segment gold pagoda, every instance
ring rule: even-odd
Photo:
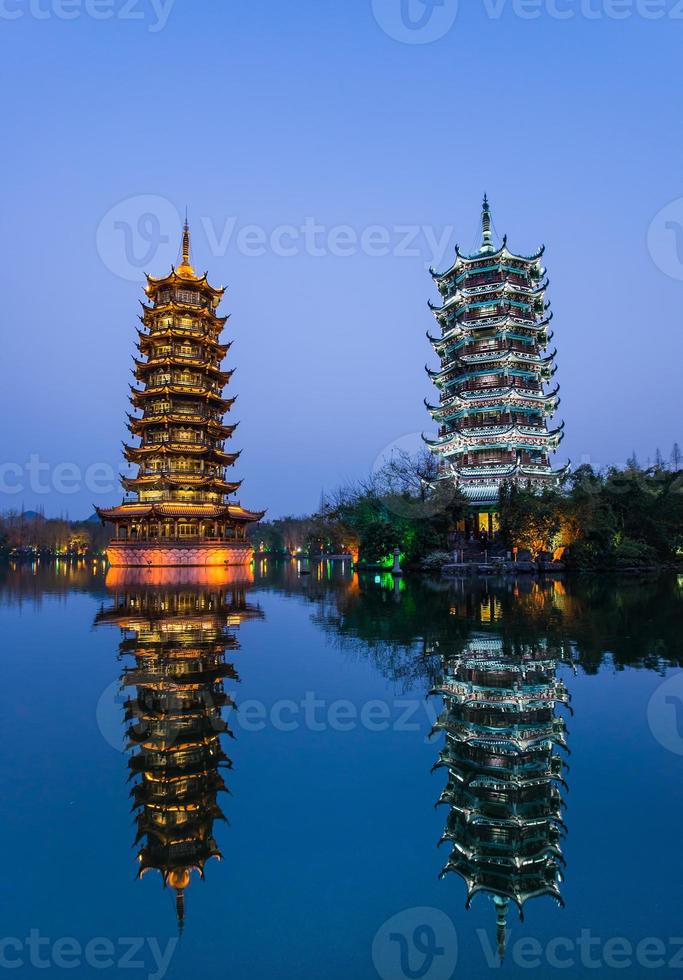
[[[226,479],[226,469],[234,464],[241,453],[225,451],[224,442],[233,435],[236,425],[225,425],[224,418],[236,399],[224,397],[224,390],[233,372],[221,370],[221,364],[231,345],[220,343],[220,334],[228,318],[216,314],[225,289],[210,286],[206,274],[198,276],[190,263],[190,234],[187,219],[182,234],[182,263],[163,278],[147,277],[138,346],[142,359],[135,359],[134,375],[140,386],[131,386],[131,400],[135,413],[128,416],[130,433],[141,441],[136,446],[124,445],[126,461],[137,466],[137,475],[121,479],[127,496],[119,507],[96,510],[102,521],[114,523],[115,531],[106,553],[113,567],[247,565],[254,552],[247,537],[247,526],[260,520],[265,512],[251,512],[230,499],[242,484]]]
[[[122,690],[128,692],[124,704],[132,802],[137,827],[136,844],[139,879],[152,870],[160,873],[163,885],[173,891],[179,928],[185,922],[185,898],[193,873],[203,880],[207,863],[222,856],[214,834],[214,822],[227,820],[219,803],[219,794],[229,792],[222,774],[233,767],[221,741],[232,734],[225,715],[236,706],[225,685],[239,683],[238,673],[227,657],[240,650],[236,632],[243,620],[263,618],[259,607],[247,603],[248,570],[230,569],[215,575],[198,571],[207,578],[169,580],[159,587],[156,573],[138,570],[107,576],[107,586],[114,591],[113,603],[96,615],[96,625],[117,625],[121,631],[120,657],[129,662],[121,676]]]

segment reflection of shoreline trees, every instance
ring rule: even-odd
[[[226,820],[216,797],[227,789],[220,769],[233,767],[223,748],[221,736],[232,735],[223,714],[235,704],[225,688],[225,681],[237,682],[238,676],[233,664],[226,661],[226,652],[240,649],[234,630],[247,617],[261,616],[260,609],[247,605],[245,588],[149,588],[120,586],[112,605],[97,616],[96,622],[117,625],[123,633],[119,655],[128,661],[121,678],[122,689],[126,690],[125,715],[133,807],[136,813],[139,877],[153,869],[161,874],[164,885],[175,892],[178,923],[182,926],[185,916],[185,893],[194,872],[203,878],[206,861],[222,857],[213,833],[214,820]]]
[[[288,563],[281,574],[267,572],[266,587],[299,595],[318,606],[314,618],[344,652],[370,658],[385,676],[404,683],[435,677],[434,659],[445,648],[451,650],[459,642],[464,644],[472,627],[500,636],[506,648],[525,642],[541,641],[571,646],[576,664],[588,674],[610,666],[617,670],[628,666],[659,670],[672,666],[683,666],[683,648],[680,642],[680,623],[683,618],[683,586],[671,575],[636,581],[591,576],[567,582],[521,577],[517,580],[468,579],[455,582],[408,577],[396,586],[390,575],[362,576],[325,571],[325,564],[312,566],[314,574],[301,579]],[[256,589],[262,585],[257,574]]]
[[[45,595],[58,595],[66,599],[68,593],[86,593],[100,597],[106,595],[103,563],[83,560],[73,561],[56,560],[43,563],[39,561],[14,563],[0,563],[0,603],[21,602],[25,601],[39,604]]]

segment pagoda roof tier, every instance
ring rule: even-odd
[[[190,339],[198,342],[215,352],[216,357],[223,358],[232,347],[233,341],[221,345],[217,340],[205,333],[185,328],[169,327],[150,333],[138,329],[139,344],[138,348],[143,352],[151,347],[156,343],[163,340],[177,340],[186,341]]]
[[[559,403],[557,397],[560,389],[558,384],[553,391],[547,393],[510,386],[472,392],[462,392],[451,395],[438,406],[432,406],[425,401],[425,405],[431,414],[436,417],[456,409],[480,407],[487,410],[491,403],[504,398],[507,406],[530,405],[538,408],[539,404],[548,405]]]
[[[524,889],[514,886],[514,882],[506,882],[504,869],[498,870],[488,883],[479,881],[485,876],[483,869],[476,867],[468,871],[460,867],[456,857],[452,857],[439,876],[443,877],[450,872],[457,873],[464,882],[467,888],[466,908],[469,909],[475,896],[479,893],[493,894],[513,901],[522,916],[524,904],[531,899],[546,896],[553,897],[563,908],[565,903],[561,895],[558,884],[551,878],[549,869],[549,879],[532,888],[528,886]],[[552,875],[558,874],[556,868],[552,866]],[[530,876],[531,872],[529,868],[526,873]]]
[[[566,476],[570,468],[569,462],[559,470],[554,470],[548,465],[526,465],[519,463],[515,464],[506,464],[456,468],[451,465],[447,478],[455,478],[456,482],[467,495],[467,484],[475,485],[475,489],[484,487],[492,481],[496,481],[496,500],[499,489],[499,482],[505,480],[516,482],[537,481],[557,483]]]
[[[208,519],[227,519],[238,522],[250,523],[260,521],[266,512],[251,512],[237,504],[218,505],[177,502],[160,502],[151,504],[141,503],[125,503],[115,508],[96,508],[97,515],[103,520],[119,521],[128,519],[169,518]]]
[[[191,859],[189,854],[185,851],[174,861],[169,853],[168,860],[155,859],[149,854],[147,848],[143,848],[139,855],[139,866],[137,877],[142,877],[148,870],[157,870],[162,876],[165,884],[168,885],[171,876],[175,870],[186,871],[196,871],[200,878],[204,878],[204,866],[207,860],[212,857],[221,858],[221,853],[213,840],[207,845],[198,843],[197,847],[201,846],[205,853],[200,857],[193,855]]]
[[[443,345],[448,343],[454,338],[460,336],[464,338],[475,336],[476,332],[483,328],[489,330],[493,328],[502,328],[501,332],[505,332],[508,326],[529,330],[533,333],[542,333],[553,318],[553,313],[550,312],[540,320],[530,320],[512,316],[508,313],[495,317],[474,321],[459,321],[444,332],[440,338],[436,338],[427,332],[428,339],[434,344]]]
[[[217,437],[228,438],[232,436],[239,423],[227,426],[215,419],[208,419],[203,415],[189,415],[182,413],[171,413],[163,414],[138,418],[128,413],[129,427],[131,433],[136,435],[144,432],[146,428],[153,426],[161,426],[178,425],[188,427],[199,425]]]
[[[514,368],[500,366],[498,367],[492,366],[487,368],[476,370],[472,367],[455,362],[438,371],[432,369],[425,365],[426,372],[436,385],[448,388],[453,385],[475,380],[479,377],[488,377],[505,372],[505,376],[523,378],[538,384],[540,374],[539,365],[528,364],[524,367]]]
[[[178,383],[143,389],[138,389],[130,385],[132,404],[137,407],[139,402],[143,402],[149,398],[162,396],[193,397],[212,402],[218,408],[225,412],[230,410],[236,398],[226,399],[216,392],[201,386],[185,385]]]
[[[505,351],[484,351],[467,355],[460,355],[446,364],[441,370],[434,370],[426,366],[427,375],[438,385],[444,382],[451,376],[450,383],[460,380],[468,380],[482,373],[488,375],[496,373],[509,364],[516,363],[527,370],[523,371],[524,376],[530,376],[539,373],[550,377],[555,370],[554,365],[556,350],[545,357],[538,353],[525,353],[509,349]],[[470,366],[482,365],[488,362],[494,362],[482,372],[473,371]],[[552,369],[550,376],[547,369]]]
[[[553,350],[551,354],[543,356],[539,353],[532,352],[528,353],[519,351],[515,349],[509,349],[504,351],[484,350],[468,354],[459,354],[457,360],[462,363],[469,364],[484,363],[488,361],[498,361],[502,363],[515,361],[525,364],[543,366],[552,365],[557,354],[557,349]]]
[[[470,299],[487,298],[493,296],[503,296],[507,294],[516,294],[521,296],[532,297],[543,295],[549,286],[549,279],[547,278],[535,286],[526,286],[505,281],[495,282],[469,287],[457,287],[439,308],[429,303],[430,308],[435,312],[444,313],[458,301],[467,303]]]
[[[528,428],[517,425],[483,427],[481,432],[462,430],[434,439],[426,436],[422,437],[426,444],[441,452],[450,446],[451,452],[468,452],[475,448],[493,448],[508,442],[513,443],[515,448],[537,449],[539,441],[556,449],[564,437],[564,421],[558,427],[550,431],[533,427]]]
[[[210,488],[216,492],[227,493],[234,493],[241,485],[241,481],[230,483],[215,476],[204,476],[200,474],[161,473],[140,476],[132,478],[122,478],[121,483],[126,491],[174,488],[182,488],[190,490]]]
[[[154,296],[157,291],[165,287],[176,287],[180,288],[195,287],[211,296],[215,300],[220,301],[225,292],[225,287],[213,287],[208,283],[207,272],[200,276],[196,274],[189,262],[189,244],[185,251],[185,235],[189,243],[189,230],[186,225],[184,232],[184,249],[183,260],[178,267],[172,266],[170,272],[165,276],[159,278],[146,274],[147,284],[146,291],[149,296]]]
[[[428,301],[428,306],[438,320],[447,320],[456,319],[470,315],[470,319],[461,321],[467,323],[479,323],[483,319],[490,319],[490,317],[482,317],[477,313],[475,317],[471,316],[472,312],[491,307],[497,307],[504,303],[523,311],[531,317],[533,313],[533,302],[530,297],[524,297],[520,299],[507,299],[499,297],[489,298],[483,295],[480,299],[472,298],[468,300],[460,301],[460,305],[451,304],[449,303],[441,307],[436,307]]]
[[[519,262],[528,267],[532,267],[538,264],[545,251],[544,244],[533,255],[524,255],[513,253],[507,246],[507,236],[504,236],[500,249],[489,252],[479,252],[471,254],[462,253],[457,244],[455,250],[455,260],[448,270],[440,273],[430,267],[430,273],[433,279],[437,284],[447,280],[457,273],[469,268],[485,260],[489,264],[494,261],[502,262],[507,261]]]
[[[553,415],[562,400],[557,396],[550,396],[546,403],[535,403],[527,404],[523,402],[509,401],[507,403],[493,404],[487,402],[482,404],[458,406],[451,405],[445,406],[432,406],[425,402],[429,412],[434,420],[441,423],[456,422],[461,419],[468,418],[487,412],[493,412],[504,413],[512,411],[524,414],[540,414],[545,417]]]
[[[241,454],[241,450],[233,453],[227,453],[219,449],[198,444],[178,443],[164,443],[162,444],[148,444],[137,447],[132,447],[124,444],[124,456],[128,461],[137,463],[149,458],[164,457],[176,458],[190,455],[194,457],[200,457],[206,462],[214,462],[220,465],[232,466]]]
[[[234,373],[234,369],[227,371],[223,371],[211,362],[203,359],[182,355],[166,355],[161,357],[152,358],[147,361],[141,361],[135,358],[133,359],[136,366],[134,373],[138,380],[142,380],[151,371],[160,367],[171,367],[182,368],[193,367],[213,377],[224,385],[228,383]]]
[[[516,341],[544,350],[554,335],[554,331],[544,329],[549,323],[551,316],[542,324],[525,323],[524,327],[531,328],[531,334],[526,334],[518,332],[522,328],[517,325],[517,330],[511,330],[505,326],[492,334],[487,334],[485,338],[477,338],[475,332],[457,327],[441,337],[435,337],[427,331],[426,336],[439,356],[447,356],[470,344],[475,343],[479,340],[506,342],[511,341]]]

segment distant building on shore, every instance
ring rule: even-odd
[[[486,196],[483,203],[481,248],[472,255],[462,255],[457,247],[454,264],[444,273],[431,272],[442,298],[442,306],[431,307],[441,330],[438,336],[427,335],[442,363],[439,371],[426,370],[439,391],[439,404],[426,406],[439,427],[436,439],[425,439],[431,450],[440,456],[440,477],[454,481],[471,505],[471,515],[462,529],[469,534],[494,534],[498,527],[497,514],[500,488],[504,481],[555,487],[565,471],[552,469],[550,458],[563,437],[563,425],[550,429],[547,422],[559,406],[558,386],[545,390],[555,372],[555,350],[547,353],[553,334],[550,329],[551,313],[544,297],[548,282],[542,263],[543,248],[531,256],[518,256],[508,249],[506,236],[497,250],[493,243],[490,207]]]
[[[148,275],[138,348],[143,359],[135,361],[134,374],[141,387],[131,387],[131,403],[138,414],[128,416],[130,433],[141,440],[139,445],[123,447],[126,459],[138,467],[136,475],[121,481],[130,498],[115,508],[96,510],[102,520],[115,524],[115,535],[106,553],[112,566],[215,566],[247,564],[254,553],[245,533],[248,524],[259,520],[264,514],[248,511],[229,498],[242,484],[226,479],[226,469],[234,464],[241,453],[225,451],[224,442],[231,437],[237,425],[226,425],[223,418],[236,399],[224,397],[223,390],[233,372],[222,370],[221,363],[231,344],[220,344],[220,335],[227,319],[216,314],[225,289],[209,286],[206,275],[198,276],[190,264],[190,233],[186,222],[182,242],[182,263],[160,280]]]

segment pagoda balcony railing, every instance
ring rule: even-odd
[[[479,468],[487,468],[495,466],[504,466],[508,467],[515,464],[516,458],[514,452],[510,453],[502,453],[496,456],[492,456],[484,459],[480,458],[475,460],[470,461],[463,459],[460,466],[464,469],[471,470]]]
[[[149,383],[150,389],[161,387],[182,388],[184,392],[200,394],[212,393],[220,396],[223,387],[218,388],[212,385],[201,385],[196,383],[176,380],[171,378],[167,380],[154,380],[150,379]]]
[[[197,534],[175,537],[171,535],[142,535],[116,539],[116,546],[133,549],[142,542],[156,542],[167,543],[172,542],[173,548],[196,547],[197,542],[223,544],[227,546],[244,544],[246,539],[237,537],[233,534],[220,535],[216,534]]]
[[[509,282],[516,286],[528,287],[535,277],[531,274],[527,276],[526,270],[507,265],[494,265],[476,272],[465,271],[454,279],[455,287],[448,290],[448,295],[453,295],[462,282],[469,282],[474,286],[483,285],[490,283]],[[502,273],[508,273],[507,277]]]
[[[462,426],[460,430],[463,436],[472,436],[470,437],[493,435],[502,435],[508,433],[513,422],[506,424],[483,426]],[[454,435],[457,433],[451,433]]]
[[[191,496],[181,497],[175,496],[171,491],[162,491],[154,493],[154,500],[140,500],[137,493],[130,491],[124,495],[123,503],[138,503],[151,506],[155,503],[172,503],[180,506],[184,504],[207,503],[218,506],[224,506],[226,493],[217,494],[215,493],[207,493],[200,491],[192,491]]]
[[[508,354],[514,355],[514,359],[525,363],[535,367],[541,366],[540,355],[536,353],[521,352],[517,349],[501,348],[503,349],[461,355],[461,359],[465,365],[490,362],[503,364],[509,360]]]
[[[201,349],[193,350],[185,350],[175,347],[168,346],[166,347],[157,347],[151,354],[147,363],[151,363],[156,360],[171,358],[180,360],[184,362],[202,364],[207,362],[202,356]]]
[[[194,419],[221,422],[217,415],[208,410],[176,405],[169,402],[164,404],[163,408],[157,408],[143,415],[142,419],[150,421],[158,417],[170,415],[187,417],[188,422]]]
[[[511,463],[502,463],[500,464],[493,464],[485,466],[473,466],[463,464],[457,468],[458,473],[465,477],[499,477],[509,472]]]
[[[191,290],[175,289],[170,290],[166,289],[159,292],[158,299],[159,306],[172,301],[201,308],[210,306],[210,301],[198,291]]]
[[[499,390],[504,391],[511,387],[520,390],[524,390],[523,386],[519,383],[519,379],[511,377],[508,379],[498,379],[489,382],[479,381],[469,381],[462,384],[458,390],[460,392],[488,391]],[[539,394],[536,390],[534,393]]]
[[[199,448],[213,450],[221,450],[223,446],[217,446],[214,441],[202,439],[198,440],[183,439],[176,437],[170,438],[159,438],[143,441],[140,448],[153,449],[161,447],[167,447],[176,450]]]
[[[200,468],[199,466],[190,468],[181,468],[169,466],[152,469],[147,469],[141,468],[138,478],[146,476],[166,476],[197,477],[209,477],[215,479],[222,479],[224,474]]]
[[[172,320],[169,322],[155,324],[155,329],[150,329],[148,325],[145,325],[145,330],[143,334],[146,338],[151,338],[160,333],[170,330],[178,330],[194,337],[201,338],[207,336],[202,325],[198,323],[184,323],[179,320]]]
[[[162,411],[158,411],[145,415],[135,421],[144,421],[151,424],[158,423],[159,425],[166,424],[162,420],[170,415],[175,417],[182,418],[182,421],[171,423],[177,425],[202,425],[211,420],[219,421],[214,417],[196,412],[178,412],[176,409],[168,408]]]
[[[445,341],[465,328],[468,329],[484,327],[494,327],[506,324],[512,324],[529,329],[536,330],[545,322],[545,316],[540,319],[515,316],[508,311],[501,315],[462,320],[456,322],[442,335],[441,342]],[[453,318],[452,313],[448,318],[448,323],[452,322]]]
[[[509,351],[513,351],[523,353],[527,353],[533,344],[526,344],[520,341],[510,340],[506,342],[481,340],[474,343],[468,343],[463,346],[461,350],[462,355],[470,355],[500,352],[504,353]]]

